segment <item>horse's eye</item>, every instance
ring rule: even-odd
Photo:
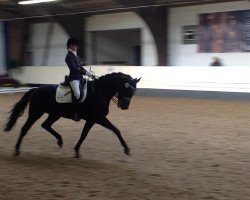
[[[129,83],[125,83],[125,88],[129,88],[130,86],[130,84]]]

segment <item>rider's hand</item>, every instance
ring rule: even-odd
[[[92,78],[95,78],[95,76],[93,72],[92,71],[88,71],[87,70],[86,75]]]

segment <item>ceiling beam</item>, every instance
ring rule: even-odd
[[[17,0],[0,0],[0,5],[1,11],[4,10],[12,11],[8,17],[8,13],[0,14],[0,19],[10,20],[16,17],[17,19],[31,17],[29,18],[35,17],[39,18],[57,15],[65,15],[88,14],[108,12],[120,12],[130,10],[143,8],[158,7],[164,6],[165,7],[172,7],[187,6],[205,4],[220,3],[225,2],[240,1],[242,0],[84,0],[86,1],[78,0],[61,0],[59,4],[54,2],[29,5],[19,5]],[[15,15],[13,18],[13,13]]]

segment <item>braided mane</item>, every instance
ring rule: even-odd
[[[99,76],[99,80],[107,79],[118,78],[116,77],[121,77],[128,78],[126,79],[132,80],[132,77],[129,75],[125,74],[121,72],[112,72],[114,73],[107,74],[100,77]]]

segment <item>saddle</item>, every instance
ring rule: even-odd
[[[60,83],[57,87],[56,92],[56,96],[55,96],[57,104],[58,103],[72,103],[74,98],[74,94],[71,87],[70,86],[69,79],[68,81],[68,76],[65,76],[65,78],[64,82]],[[84,78],[81,82],[80,80],[80,86],[81,98],[80,102],[82,103],[86,98],[87,94],[87,82]]]

